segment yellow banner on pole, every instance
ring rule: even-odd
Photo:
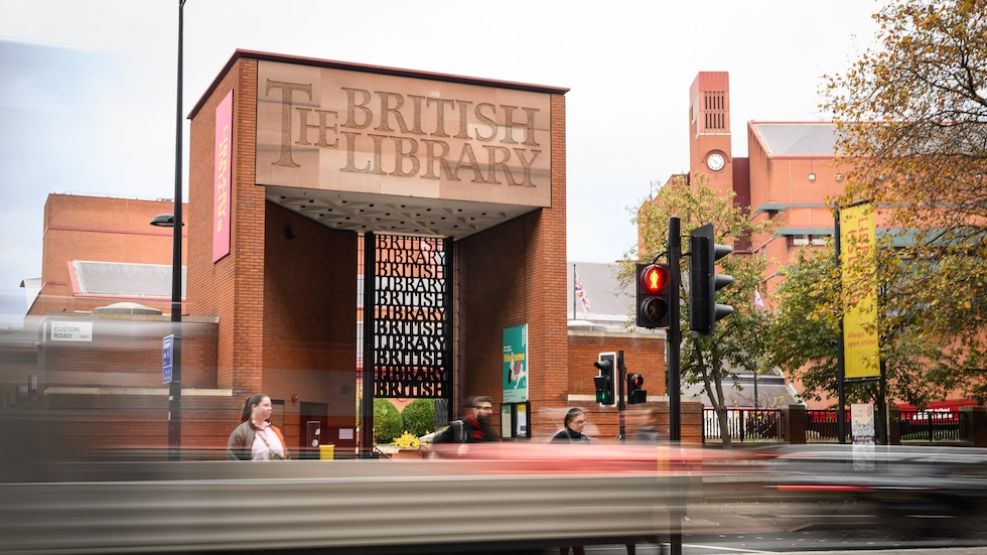
[[[845,379],[876,377],[880,376],[878,327],[877,259],[874,210],[868,203],[841,209],[840,214],[841,273],[844,295],[843,304]]]

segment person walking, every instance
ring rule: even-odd
[[[564,429],[556,434],[550,441],[554,443],[586,443],[590,441],[589,437],[583,433],[587,420],[585,413],[582,408],[573,407],[568,410],[564,418]]]
[[[439,444],[444,443],[470,443],[493,442],[500,441],[491,425],[491,418],[493,410],[492,399],[487,396],[477,396],[468,398],[466,406],[466,412],[462,420],[454,421],[442,432],[435,436],[433,443]]]
[[[273,408],[270,397],[262,393],[258,393],[246,399],[241,416],[242,423],[233,430],[228,439],[227,446],[227,458],[231,460],[252,460],[256,461],[283,460],[288,459],[288,453],[282,432],[269,421]]]
[[[552,443],[587,443],[591,440],[583,433],[587,420],[585,413],[581,408],[573,407],[568,410],[563,421],[564,429],[556,434],[551,440]],[[585,555],[585,550],[583,545],[565,545],[560,548],[560,555],[568,555],[571,548],[573,555]]]

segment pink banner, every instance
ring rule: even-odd
[[[231,90],[216,109],[214,167],[213,247],[213,263],[230,253],[231,194],[231,156],[233,91]]]

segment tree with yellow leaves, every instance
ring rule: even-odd
[[[878,46],[862,55],[847,71],[827,78],[827,108],[837,123],[837,153],[853,164],[840,205],[863,199],[874,202],[888,218],[884,225],[889,235],[897,235],[897,248],[893,250],[900,266],[911,268],[912,280],[901,294],[883,298],[883,315],[921,315],[907,324],[916,341],[935,348],[937,360],[948,361],[949,372],[931,364],[930,376],[979,400],[987,397],[987,164],[987,0],[895,0],[873,16],[879,25]]]

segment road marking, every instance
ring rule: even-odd
[[[735,552],[750,553],[775,553],[770,551],[763,551],[737,548],[733,548],[714,546],[695,544],[686,544],[682,543],[683,547],[690,547],[697,548],[718,550]],[[670,545],[665,543],[661,545]]]

